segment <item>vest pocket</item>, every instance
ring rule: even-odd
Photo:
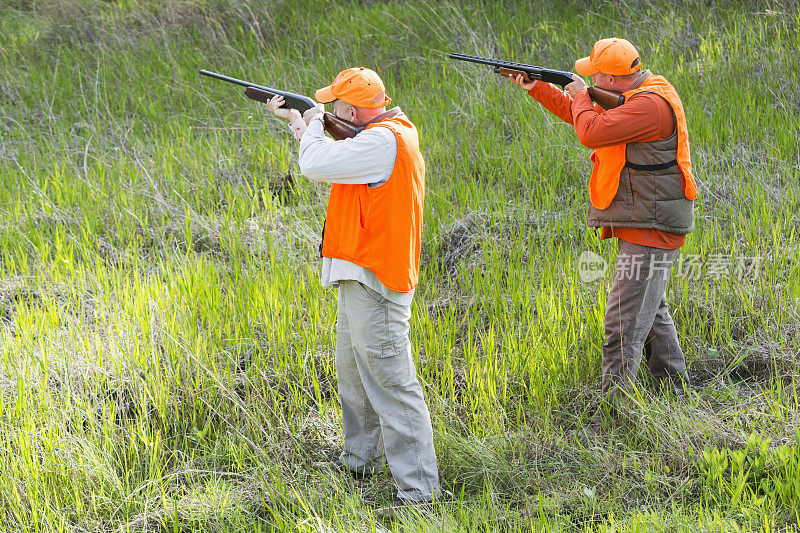
[[[340,238],[338,250],[347,259],[363,266],[368,262],[369,220],[369,199],[366,193],[366,185],[345,185],[351,188],[345,200],[336,208],[339,215],[339,230]]]
[[[369,226],[369,221],[371,206],[372,202],[369,194],[359,194],[359,221],[360,229],[368,234],[370,233]]]
[[[663,174],[657,177],[657,197],[658,201],[669,200],[685,199],[685,195],[683,183],[683,175],[680,171],[676,173]]]
[[[631,179],[631,173],[627,167],[623,167],[620,176],[617,193],[613,201],[614,202],[619,202],[623,204],[627,207],[632,207],[634,202],[633,195],[633,189]]]
[[[681,198],[668,200],[661,200],[656,203],[656,220],[665,231],[682,234],[690,232],[694,228],[693,206],[693,202],[685,198]]]

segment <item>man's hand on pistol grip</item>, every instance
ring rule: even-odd
[[[575,98],[579,91],[588,88],[587,84],[585,82],[582,78],[575,74],[573,74],[573,82],[565,86],[564,89],[569,95]]]
[[[307,110],[303,114],[303,118],[306,124],[309,124],[311,120],[315,117],[319,115],[324,114],[325,110],[324,109],[324,105],[318,103],[316,106]]]

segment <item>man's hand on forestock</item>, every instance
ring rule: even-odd
[[[275,95],[267,104],[270,110],[278,117],[292,122],[298,118],[300,118],[300,113],[296,110],[283,107],[285,101],[284,97],[280,95]]]
[[[278,117],[289,121],[289,127],[296,139],[299,141],[306,129],[306,123],[298,110],[282,107],[285,102],[284,96],[276,95],[267,104],[269,109]]]
[[[520,85],[524,90],[528,91],[532,89],[537,81],[526,82],[524,77],[519,73],[515,78],[512,73],[508,75],[511,82]]]
[[[571,97],[575,98],[579,91],[588,88],[588,86],[583,79],[575,74],[573,74],[573,82],[566,85],[564,89]]]

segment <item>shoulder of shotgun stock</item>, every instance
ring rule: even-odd
[[[595,86],[588,87],[588,92],[591,99],[606,110],[615,108],[625,103],[625,97],[621,94],[601,89]]]
[[[323,122],[326,132],[330,134],[335,140],[341,140],[354,137],[366,128],[358,126],[337,117],[333,113],[325,112],[323,116]]]

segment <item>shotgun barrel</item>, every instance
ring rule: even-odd
[[[448,57],[452,59],[487,65],[494,68],[494,72],[505,77],[511,75],[516,76],[521,74],[526,81],[541,81],[558,85],[562,88],[573,81],[573,73],[525,64],[454,53],[450,53]],[[623,95],[591,86],[588,91],[591,99],[606,110],[620,106],[626,101]]]
[[[275,89],[261,85],[201,69],[200,74],[223,81],[241,86],[247,88],[256,88],[261,93],[251,92],[249,95],[246,89],[245,93],[247,97],[267,103],[268,99],[276,95],[280,95],[284,97],[286,107],[296,109],[302,114],[307,110],[312,108],[316,105],[315,101],[308,97],[298,94],[286,91]],[[264,93],[267,93],[270,97],[265,100],[263,99]]]

